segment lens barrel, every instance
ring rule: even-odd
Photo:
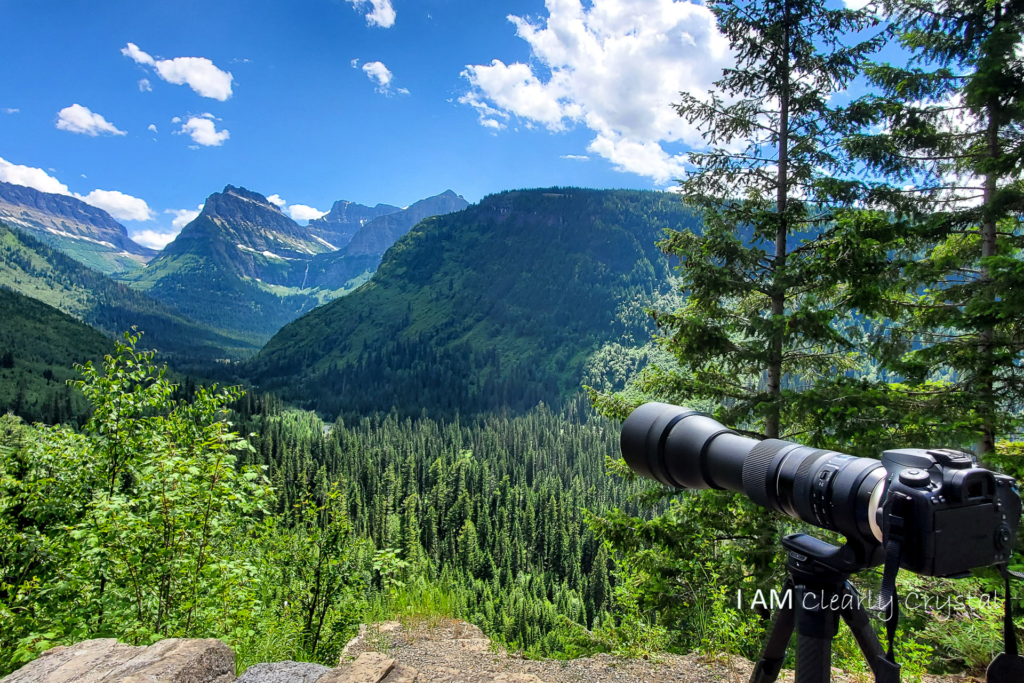
[[[698,411],[663,403],[647,403],[633,411],[622,426],[621,449],[627,463],[635,472],[674,488],[729,490],[746,494],[754,503],[825,529],[833,530],[868,543],[880,543],[881,536],[873,522],[879,496],[871,497],[877,488],[884,485],[885,471],[880,462],[775,439],[761,441],[744,437]]]

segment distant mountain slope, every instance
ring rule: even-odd
[[[84,396],[66,385],[67,380],[79,377],[73,364],[98,360],[113,350],[114,343],[92,328],[64,313],[39,301],[0,287],[0,318],[4,323],[0,328],[0,413],[13,412],[29,421],[62,422],[82,417],[87,411]]]
[[[439,195],[419,201],[405,209],[381,216],[366,223],[352,238],[345,248],[312,259],[306,281],[309,287],[333,287],[340,283],[348,283],[362,276],[367,277],[376,271],[385,252],[420,221],[432,216],[444,215],[463,210],[469,206],[466,200],[450,190]]]
[[[334,203],[331,210],[321,218],[310,221],[307,226],[310,232],[317,237],[326,241],[338,249],[344,248],[363,225],[372,220],[381,216],[401,211],[401,208],[379,203],[374,208],[347,201],[341,200]]]
[[[130,239],[125,228],[104,211],[70,196],[42,192],[28,187],[0,182],[0,221],[30,232],[46,242],[92,268],[108,274],[136,270],[158,252],[141,246]]]
[[[123,281],[210,327],[229,330],[262,344],[284,325],[317,306],[347,292],[363,282],[379,263],[380,253],[366,254],[361,262],[332,270],[315,264],[341,252],[332,251],[332,244],[287,217],[261,194],[231,186],[207,199],[202,212],[144,270],[124,276]],[[377,236],[378,249],[394,233],[403,229],[404,223],[450,206],[454,200],[446,196],[424,201],[391,215],[402,217],[390,233]],[[358,235],[390,216],[379,216],[360,227]]]
[[[525,409],[542,400],[555,403],[578,389],[584,369],[593,354],[610,342],[640,345],[649,338],[651,327],[642,307],[671,289],[669,262],[655,245],[665,229],[694,229],[699,223],[674,195],[656,192],[553,189],[501,193],[459,213],[424,220],[394,245],[369,283],[347,296],[315,310],[283,328],[246,367],[247,375],[260,387],[330,416],[360,414],[397,407],[402,414],[414,415],[423,409],[440,416],[503,408]]]
[[[91,269],[26,233],[0,225],[0,285],[52,306],[113,337],[135,326],[144,331],[143,346],[156,349],[180,360],[193,359],[217,359],[248,354],[256,349],[252,344],[204,327],[189,320],[179,312]]]

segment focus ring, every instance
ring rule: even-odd
[[[769,467],[775,455],[784,448],[793,444],[782,440],[768,439],[758,443],[751,451],[743,463],[742,474],[744,491],[753,502],[762,507],[773,509],[767,480]]]

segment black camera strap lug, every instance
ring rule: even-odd
[[[1005,588],[1004,611],[1004,652],[997,656],[988,667],[986,679],[988,683],[1018,683],[1024,680],[1024,659],[1018,653],[1018,646],[1013,619],[1013,602],[1011,590],[1011,576],[1020,577],[1020,573],[1010,571],[1005,563],[999,567],[1004,578]]]
[[[890,664],[896,664],[894,646],[899,617],[899,603],[897,591],[897,578],[900,567],[900,560],[904,538],[904,523],[909,500],[903,494],[894,494],[892,500],[887,522],[887,538],[885,547],[886,551],[880,595],[875,609],[883,613],[883,619],[886,625],[887,644],[888,648],[886,657]]]

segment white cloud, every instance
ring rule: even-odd
[[[396,17],[396,13],[392,5],[391,0],[346,0],[354,5],[355,9],[362,12],[367,6],[371,6],[366,14],[367,25],[375,25],[384,28],[389,28],[394,25]]]
[[[154,124],[150,124],[147,129],[148,130],[154,132],[152,133],[156,133],[158,132],[157,128]]]
[[[69,188],[42,169],[13,164],[0,157],[0,181],[33,188],[42,192],[66,195],[70,195]]]
[[[374,61],[363,64],[362,69],[371,81],[377,84],[376,91],[386,94],[390,92],[390,86],[393,76],[392,72],[381,62]]]
[[[589,156],[585,155],[577,155],[569,154],[567,155],[562,155],[560,158],[568,160],[583,161],[589,161]]]
[[[409,95],[410,91],[407,89],[403,87],[404,88],[398,88],[396,92],[403,95]]]
[[[197,218],[202,208],[201,204],[198,210],[178,209],[180,210],[169,209],[164,212],[175,216],[172,220],[172,225],[178,232],[186,225]]]
[[[180,231],[165,233],[147,229],[135,232],[131,235],[131,239],[142,246],[157,250],[161,250],[174,240]]]
[[[193,141],[202,146],[219,146],[231,136],[227,129],[217,131],[212,115],[208,114],[197,116],[191,116],[183,124],[178,134],[189,134]]]
[[[6,114],[16,114],[20,112],[20,109],[16,108],[5,108],[1,111]]]
[[[353,69],[358,68],[360,61],[361,60],[357,58],[350,60],[350,64]]]
[[[76,103],[59,111],[56,126],[59,130],[88,135],[94,137],[102,133],[119,136],[127,135],[125,131],[120,130],[101,115],[93,112],[86,107]]]
[[[293,204],[287,208],[287,211],[294,220],[302,220],[307,221],[316,219],[326,215],[327,212],[320,211],[313,207],[299,204]]]
[[[545,0],[549,16],[536,23],[525,17],[508,16],[532,51],[531,64],[506,64],[497,59],[486,65],[468,65],[462,76],[468,80],[472,89],[459,101],[477,109],[482,125],[500,131],[511,115],[556,132],[581,123],[596,134],[587,151],[610,160],[619,171],[640,174],[663,184],[684,174],[684,155],[668,153],[662,145],[680,143],[696,148],[704,145],[700,134],[670,107],[682,91],[703,95],[731,62],[727,40],[718,33],[714,17],[704,5],[678,0],[594,0],[586,5],[579,0]]]
[[[144,200],[116,191],[109,191],[96,189],[84,196],[75,193],[75,197],[91,205],[106,211],[116,219],[121,220],[144,221],[153,220],[154,213]]]
[[[141,92],[148,92],[152,91],[152,86],[149,80],[145,78],[138,80],[138,87]]]
[[[845,6],[849,9],[858,10],[863,9],[873,2],[875,0],[844,0]]]
[[[282,199],[278,194],[274,194],[267,197],[268,201],[278,207],[282,208],[287,204],[286,200]]]
[[[140,65],[152,67],[163,80],[176,85],[186,84],[201,96],[226,102],[232,95],[232,74],[216,67],[210,59],[197,57],[180,57],[172,59],[155,59],[131,42],[121,50],[122,54],[132,59]]]
[[[144,200],[117,191],[95,190],[86,195],[70,192],[67,186],[51,176],[42,169],[13,164],[0,157],[0,181],[30,187],[43,192],[71,196],[110,213],[116,219],[122,220],[145,221],[152,220],[155,215]]]

